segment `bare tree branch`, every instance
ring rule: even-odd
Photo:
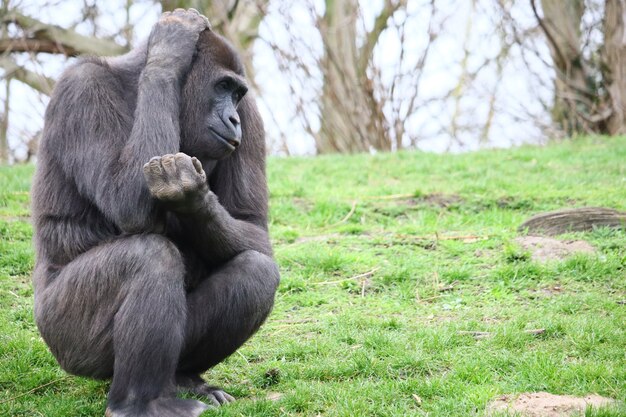
[[[24,30],[28,34],[25,38],[23,45],[39,46],[42,47],[47,46],[49,50],[34,50],[34,52],[42,52],[61,53],[68,55],[84,54],[103,55],[108,56],[121,54],[127,51],[127,47],[118,44],[111,40],[94,38],[82,35],[72,30],[44,23],[38,20],[15,11],[11,11],[2,17],[3,24],[14,23]],[[52,48],[50,44],[55,44],[57,48]],[[4,50],[7,50],[6,45]]]
[[[29,70],[24,67],[19,65],[11,58],[7,55],[0,57],[0,67],[5,71],[4,76],[5,78],[10,77],[18,80],[26,84],[32,88],[46,95],[50,95],[54,86],[55,82],[53,79]]]
[[[388,22],[391,17],[398,10],[403,7],[406,7],[408,0],[385,0],[384,4],[374,23],[374,26],[371,31],[367,33],[365,41],[359,51],[358,72],[360,73],[364,73],[380,36],[384,30],[388,27]]]

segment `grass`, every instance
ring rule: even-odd
[[[271,232],[282,277],[274,311],[262,330],[232,357],[206,374],[210,381],[220,385],[239,399],[237,403],[204,414],[208,416],[481,416],[489,400],[500,394],[533,391],[578,395],[594,393],[625,401],[626,393],[626,232],[602,229],[562,237],[586,239],[599,253],[538,265],[513,243],[518,225],[535,213],[566,207],[603,206],[626,210],[626,140],[595,138],[553,145],[455,155],[436,155],[412,152],[392,154],[269,159],[268,171],[271,194]],[[33,166],[0,167],[0,416],[102,416],[108,384],[63,374],[38,335],[32,316],[32,292],[29,276],[33,267],[32,230],[28,222],[28,194]],[[626,408],[588,411],[587,416],[625,416]],[[489,337],[475,338],[471,331],[489,332]],[[538,335],[524,331],[532,329],[546,329]]]

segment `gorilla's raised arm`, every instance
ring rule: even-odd
[[[46,135],[56,138],[50,151],[57,154],[56,160],[62,164],[61,169],[74,181],[81,195],[95,204],[99,210],[121,230],[128,233],[153,230],[157,227],[156,208],[143,179],[141,168],[152,156],[178,152],[180,145],[179,111],[182,81],[190,67],[200,32],[207,28],[207,19],[196,13],[176,12],[164,15],[154,27],[146,46],[132,52],[130,56],[109,61],[93,60],[83,61],[68,71],[59,82],[48,108]],[[143,60],[145,64],[138,67],[137,63]]]

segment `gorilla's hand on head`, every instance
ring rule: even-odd
[[[154,157],[143,166],[144,175],[151,195],[165,204],[170,209],[181,213],[197,211],[203,203],[207,193],[210,193],[206,179],[206,175],[201,164],[195,157],[191,157],[183,153],[178,153],[174,155],[170,154],[159,157]]]
[[[171,70],[179,74],[186,72],[190,67],[200,33],[210,27],[209,20],[194,9],[177,9],[172,12],[165,12],[153,28],[149,38],[148,47],[148,65]]]

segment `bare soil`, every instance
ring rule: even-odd
[[[414,200],[415,201],[429,205],[439,207],[446,208],[450,206],[460,204],[464,201],[462,197],[456,194],[433,193],[431,194],[427,194],[419,197]]]
[[[544,262],[552,260],[562,260],[576,253],[594,253],[596,249],[587,242],[582,240],[568,241],[562,241],[548,237],[538,236],[523,236],[515,239],[515,242],[531,253],[531,258],[536,261],[540,262]]]
[[[589,405],[595,408],[608,406],[614,403],[615,400],[597,395],[593,394],[585,397],[577,397],[565,395],[555,395],[545,392],[536,392],[534,393],[524,393],[517,395],[504,395],[497,398],[488,405],[487,412],[489,416],[505,412],[518,414],[525,417],[568,417],[581,415]]]

